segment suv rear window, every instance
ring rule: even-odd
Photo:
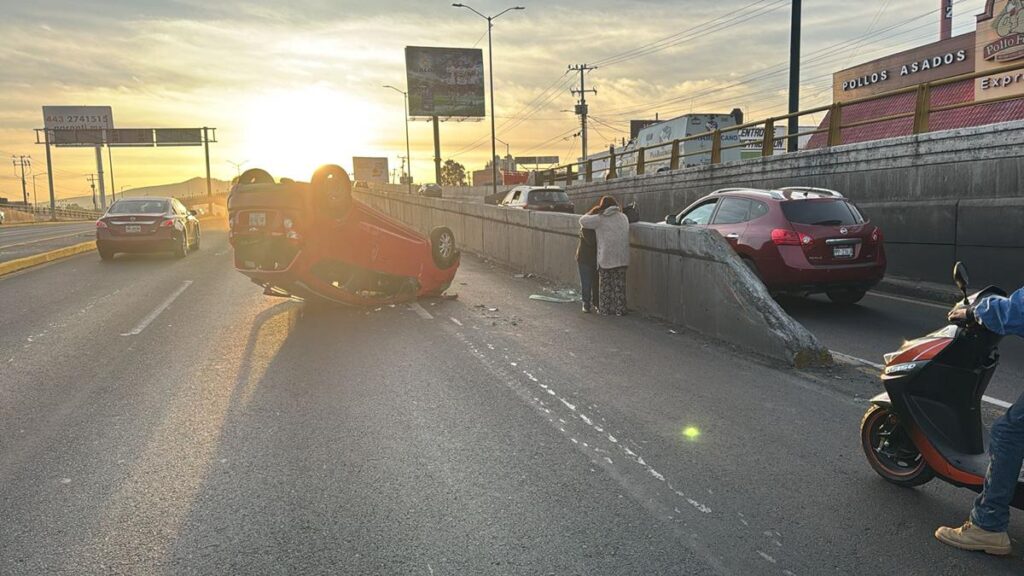
[[[857,211],[844,200],[831,199],[798,200],[782,202],[781,207],[786,217],[790,222],[799,224],[832,226],[837,225],[851,225],[863,223],[863,219]]]
[[[561,190],[538,190],[530,192],[529,199],[530,202],[569,202],[569,198],[566,192]]]

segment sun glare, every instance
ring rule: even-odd
[[[266,169],[277,178],[284,176],[298,180],[307,180],[317,166],[330,163],[338,164],[350,170],[351,156],[382,155],[375,149],[374,138],[387,128],[376,121],[381,115],[373,102],[325,84],[316,84],[294,90],[269,92],[255,95],[246,112],[247,123],[241,155],[248,159],[246,166]]]

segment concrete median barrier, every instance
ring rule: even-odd
[[[671,227],[639,222],[631,226],[631,262],[628,275],[628,297],[630,309],[674,323],[745,350],[797,367],[830,365],[831,356],[815,337],[777,305],[758,280],[717,233],[706,229]],[[579,217],[575,215],[518,210],[473,203],[373,192],[359,192],[356,198],[426,233],[435,226],[447,226],[455,233],[459,248],[494,260],[524,273],[532,273],[564,284],[577,283],[575,252]]]

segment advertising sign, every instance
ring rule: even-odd
[[[833,74],[833,102],[839,102],[851,100],[922,83],[973,72],[975,56],[975,33],[968,33],[875,60]]]
[[[384,184],[388,183],[388,158],[384,157],[353,157],[353,164],[354,180],[369,182]]]
[[[978,73],[1011,65],[1024,58],[1024,0],[987,0],[985,12],[977,17],[977,43],[978,49],[975,59],[975,69]],[[980,102],[1006,96],[1024,94],[1024,71],[1016,71],[1008,73],[981,77],[975,80],[975,101]]]
[[[407,46],[405,51],[409,109],[409,115],[416,117],[485,117],[484,80],[482,50],[473,49],[424,47]]]
[[[728,114],[690,114],[646,127],[640,131],[635,142],[635,146],[646,148],[662,144],[668,144],[677,139],[704,134],[736,125],[735,118]],[[687,166],[708,165],[711,160],[712,137],[708,135],[681,143],[680,153],[684,155],[679,164]],[[734,146],[740,143],[738,130],[721,133],[721,162],[730,162],[740,159],[740,148]],[[647,171],[654,171],[659,168],[669,166],[671,154],[671,146],[666,145],[644,152]]]
[[[112,110],[110,106],[43,106],[44,128],[51,130],[108,130],[113,129],[114,125],[112,117]]]
[[[515,162],[522,165],[545,165],[556,164],[560,161],[558,156],[519,156],[521,157],[516,157]]]
[[[157,146],[198,146],[203,144],[202,133],[202,129],[197,128],[191,129],[162,128],[155,130],[155,140]]]

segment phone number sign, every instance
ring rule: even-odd
[[[110,130],[114,128],[111,106],[43,106],[44,128],[51,130]]]

